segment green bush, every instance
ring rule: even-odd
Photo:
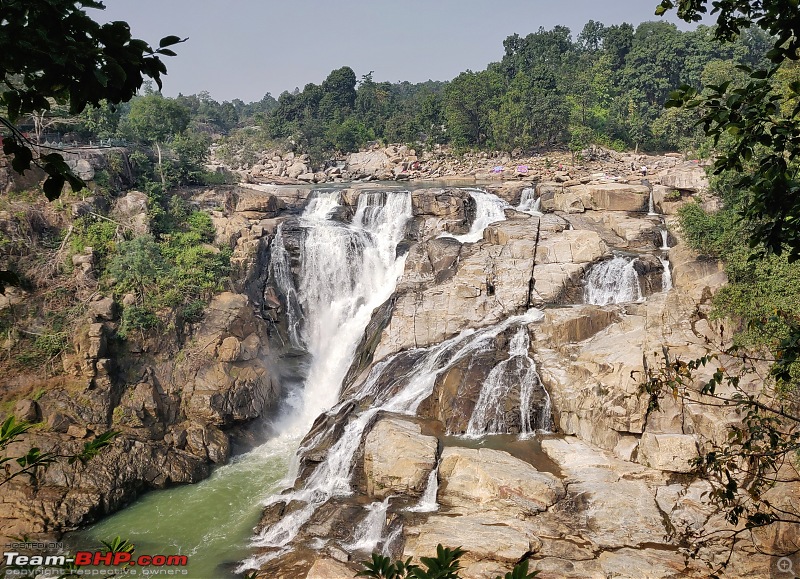
[[[159,210],[161,230],[158,236],[145,235],[120,244],[107,269],[107,275],[115,280],[114,290],[118,296],[130,292],[137,295],[143,308],[127,308],[123,316],[123,326],[118,333],[124,338],[133,329],[146,329],[155,327],[157,321],[156,312],[164,316],[164,310],[171,310],[179,322],[193,323],[201,319],[205,304],[214,294],[222,289],[229,274],[232,250],[228,248],[219,249],[213,245],[215,230],[210,216],[203,212],[193,211],[187,202],[177,195],[156,199]],[[129,318],[125,324],[126,314]]]
[[[738,325],[734,337],[734,345],[746,348],[775,348],[780,341],[789,336],[791,325],[800,321],[800,262],[790,263],[787,255],[761,255],[747,245],[748,233],[733,209],[725,208],[714,214],[707,213],[696,202],[686,205],[679,210],[680,222],[684,237],[692,248],[705,255],[718,258],[723,262],[728,281],[713,297],[712,319],[731,319]],[[715,186],[726,198],[735,200],[740,196],[734,191],[725,188],[725,179],[718,179]],[[800,378],[800,367],[792,367],[789,371]]]
[[[141,306],[129,306],[124,309],[121,322],[118,333],[121,338],[126,339],[134,331],[145,331],[159,326],[159,319],[149,308]]]
[[[66,333],[56,333],[54,334],[45,334],[38,336],[34,342],[34,348],[48,359],[59,354],[69,346],[69,341]]]
[[[400,560],[392,562],[390,558],[373,552],[371,560],[361,562],[363,569],[357,576],[375,579],[460,579],[459,572],[462,568],[459,560],[467,552],[459,547],[452,549],[438,544],[436,557],[421,557],[420,561],[424,567],[411,563],[411,557],[404,561]],[[516,565],[512,571],[505,574],[504,579],[533,579],[538,575],[538,571],[528,573],[528,561],[524,560]],[[497,579],[501,579],[498,575]]]
[[[705,255],[715,257],[725,256],[733,247],[741,246],[743,229],[739,223],[736,214],[731,210],[725,209],[713,214],[708,213],[697,203],[689,203],[679,209],[680,224],[685,238],[690,247]]]
[[[83,253],[85,247],[92,247],[101,260],[114,253],[117,247],[117,225],[110,221],[91,216],[84,216],[74,220],[71,246],[74,253]]]

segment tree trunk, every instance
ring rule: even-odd
[[[162,190],[166,193],[166,182],[163,170],[162,161],[162,153],[160,145],[157,141],[155,144],[157,149],[158,159],[158,166],[161,179],[162,183]]]

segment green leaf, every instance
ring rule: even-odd
[[[174,35],[170,35],[161,39],[159,43],[159,48],[162,48],[174,45],[180,43],[185,42],[189,38],[182,39],[179,37]]]
[[[63,175],[58,174],[56,175],[50,175],[45,181],[43,185],[43,190],[48,200],[52,201],[60,197],[66,180]]]

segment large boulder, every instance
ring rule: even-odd
[[[459,189],[424,189],[413,191],[411,199],[415,233],[416,238],[421,240],[429,238],[444,232],[456,234],[466,233],[469,229],[475,214],[475,202],[467,192]]]
[[[268,334],[265,321],[256,316],[246,296],[227,292],[216,296],[208,306],[203,322],[195,337],[198,351],[190,351],[183,361],[176,365],[175,380],[183,385],[183,398],[185,413],[191,418],[218,426],[229,426],[234,423],[248,421],[260,416],[277,399],[279,387],[270,370],[268,359],[269,349],[267,342],[262,337]]]
[[[659,470],[683,473],[691,472],[692,468],[690,461],[699,457],[697,436],[689,434],[674,434],[666,433],[654,434],[646,432],[642,435],[639,445],[638,461],[642,464]]]
[[[284,206],[282,200],[268,192],[239,187],[232,194],[232,204],[235,211],[239,213],[255,214],[250,216],[257,218],[264,217],[274,217]]]
[[[111,214],[114,218],[128,228],[136,235],[143,235],[149,232],[149,218],[147,212],[148,202],[148,198],[146,194],[138,191],[130,191],[126,196],[117,200]]]
[[[587,529],[586,536],[599,546],[606,548],[637,547],[668,542],[663,515],[656,503],[654,486],[663,480],[656,471],[648,471],[641,467],[615,458],[608,453],[597,450],[574,438],[543,440],[542,447],[547,456],[557,463],[564,475],[575,504],[580,505]]]
[[[345,169],[356,179],[367,177],[374,177],[379,178],[391,173],[394,165],[382,150],[353,153],[348,155]]]
[[[391,494],[421,495],[425,488],[429,474],[436,464],[438,440],[432,436],[422,436],[420,426],[411,422],[394,418],[384,418],[376,423],[367,436],[364,445],[364,469],[368,495],[383,498]]]
[[[487,449],[472,449],[456,447],[448,447],[443,451],[439,472],[441,483],[439,499],[442,504],[471,510],[476,508],[498,510],[510,518],[543,511],[564,497],[564,487],[558,478],[548,473],[540,472],[531,465],[503,451]]]
[[[566,192],[574,192],[580,196],[588,196],[591,200],[591,206],[594,210],[617,211],[647,211],[649,196],[649,189],[645,186],[614,183],[592,183],[567,188]]]
[[[695,192],[702,192],[707,190],[709,185],[708,177],[704,168],[696,164],[690,164],[667,170],[659,176],[660,185],[673,189]]]
[[[529,551],[537,551],[541,545],[541,541],[534,533],[534,525],[526,525],[513,520],[505,522],[494,520],[482,514],[456,516],[440,515],[431,516],[421,525],[407,528],[403,557],[430,557],[436,553],[437,545],[459,546],[467,551],[461,560],[468,565],[480,561],[498,561],[512,564]]]

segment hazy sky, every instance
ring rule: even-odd
[[[373,70],[374,81],[400,81],[449,80],[465,69],[480,70],[503,56],[502,40],[515,32],[523,36],[543,26],[548,29],[560,23],[571,28],[574,38],[590,18],[608,25],[656,20],[654,13],[658,0],[405,0],[397,1],[375,0],[105,0],[106,11],[89,10],[90,15],[100,21],[124,20],[130,23],[134,36],[156,45],[161,37],[172,34],[190,39],[174,48],[179,56],[165,59],[169,72],[163,85],[166,96],[209,91],[215,100],[259,100],[267,91],[276,97],[283,91],[322,81],[331,70],[347,65],[360,77]]]

